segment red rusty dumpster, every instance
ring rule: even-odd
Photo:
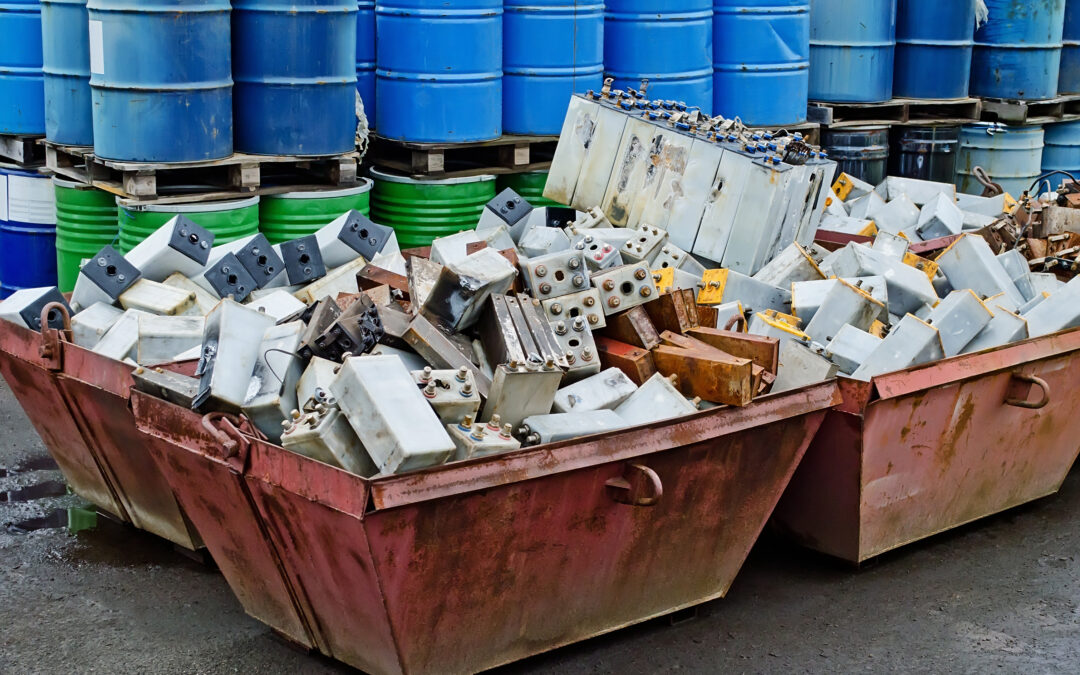
[[[272,544],[250,496],[242,474],[246,463],[247,443],[238,449],[209,422],[215,418],[208,415],[206,427],[200,414],[133,389],[131,403],[143,439],[141,445],[154,459],[161,473],[166,477],[185,512],[192,521],[222,574],[248,614],[265,623],[288,639],[309,648],[315,645],[294,590],[286,576],[281,558]],[[228,419],[218,423],[228,425]]]
[[[1080,451],[1080,391],[1076,386],[1080,365],[1080,328],[972,354],[964,355],[876,377],[869,382],[839,378],[844,403],[830,411],[777,508],[774,523],[805,546],[856,563],[920,539],[1056,492]]]
[[[78,417],[90,446],[114,478],[118,496],[133,525],[166,539],[186,549],[195,550],[202,547],[202,541],[178,504],[169,483],[158,469],[156,463],[143,445],[143,437],[137,429],[130,405],[130,394],[135,366],[103,356],[66,341],[63,345],[63,367],[56,377],[57,384]],[[180,371],[186,369],[184,364],[171,364],[165,367]]]
[[[64,341],[61,331],[49,327],[39,333],[6,321],[0,321],[0,372],[74,492],[124,522],[130,519],[118,496],[115,480],[91,448],[83,432],[81,418],[75,414],[67,397],[57,385],[56,374],[63,367]]]
[[[159,462],[175,466],[167,475],[216,559],[223,544],[200,519],[218,518],[222,541],[240,530],[254,534],[248,501],[253,504],[316,648],[328,655],[371,673],[448,673],[480,671],[725,595],[828,408],[840,401],[833,381],[763,398],[744,408],[719,408],[658,424],[450,464],[410,474],[363,479],[236,431],[235,425],[221,417],[218,448],[207,447],[207,431],[195,431],[199,418],[176,406],[136,393],[132,399],[140,429],[171,442],[154,446]],[[272,558],[259,548],[252,563],[236,565],[242,580],[226,575],[250,613],[261,618],[250,596]],[[239,463],[245,463],[246,498],[234,495],[227,510],[220,502],[223,479],[233,491]],[[216,476],[188,470],[195,464],[216,469]]]
[[[64,319],[65,331],[50,329],[40,333],[0,321],[0,371],[75,492],[121,519],[193,551],[202,547],[200,538],[179,507],[169,485],[141,444],[129,403],[133,366],[98,355],[69,341],[70,322],[65,310],[56,304]],[[165,367],[180,371],[193,369],[187,364],[171,364]]]

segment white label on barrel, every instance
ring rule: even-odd
[[[31,224],[55,224],[56,220],[55,211],[55,194],[51,182],[48,178],[13,175],[8,175],[8,221]]]
[[[8,196],[7,175],[0,175],[0,221],[8,221]]]
[[[98,20],[89,20],[90,71],[94,74],[104,74],[103,33],[102,22]]]

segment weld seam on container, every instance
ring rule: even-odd
[[[970,83],[976,0],[898,0],[893,91],[895,97],[919,99],[955,99],[968,97]]]
[[[53,142],[66,145],[89,146],[93,144],[92,104],[91,105],[88,18],[85,0],[41,0],[41,20],[44,82],[45,128],[46,137]]]
[[[1044,140],[1044,130],[1040,125],[1010,126],[987,123],[963,125],[960,134],[960,146],[957,159],[956,187],[960,192],[979,195],[985,187],[975,179],[973,172],[974,166],[981,166],[989,175],[992,181],[1000,184],[1005,191],[1017,198],[1027,189],[1041,173],[1041,168]]]
[[[810,19],[808,0],[714,0],[713,39],[714,94],[713,113],[730,118],[738,117],[746,124],[757,126],[781,126],[806,122],[809,79]]]
[[[495,177],[490,175],[462,178],[436,179],[414,179],[371,168],[373,183],[371,198],[371,220],[395,229],[401,249],[429,245],[434,238],[445,236],[464,230],[474,229],[487,202],[495,197]]]
[[[116,202],[114,195],[85,184],[64,180],[54,176],[52,180],[55,194],[56,212],[56,250],[58,285],[62,293],[72,291],[83,260],[92,256],[106,245],[115,245],[119,234]]]
[[[854,3],[849,0],[810,0],[810,48],[809,99],[814,101],[866,103],[887,101],[893,98],[894,57],[896,30],[896,0],[864,0]]]
[[[1014,100],[1042,100],[1054,98],[1058,91],[1065,10],[1065,0],[985,0],[989,13],[989,20],[976,31],[971,74],[971,93],[977,96]]]
[[[357,17],[360,6],[353,0],[307,0],[302,4],[284,0],[235,0],[232,4],[232,64],[235,148],[239,152],[267,155],[320,156],[344,153],[355,149],[356,117],[355,110]]]
[[[387,2],[376,2],[376,115],[381,136],[397,140],[416,142],[466,142],[492,140],[502,135],[502,0],[462,0],[449,7],[435,0],[392,0]]]
[[[354,187],[338,190],[294,192],[262,196],[259,205],[259,230],[274,244],[312,234],[335,218],[350,210],[356,210],[366,215],[370,215],[370,193],[372,186],[372,179],[360,178],[361,184]]]
[[[42,69],[42,36],[40,4],[35,0],[26,2],[8,0],[0,4],[0,35],[4,36],[0,44],[0,103],[0,133],[35,135],[45,133],[44,80]]]
[[[153,0],[153,5],[134,0],[89,0],[90,74],[95,155],[118,161],[177,162],[219,159],[233,154],[233,111],[231,66],[230,5],[220,0]],[[182,49],[167,48],[182,45]]]
[[[643,78],[648,80],[647,98],[679,101],[708,113],[713,103],[713,12],[711,0],[674,0],[667,2],[652,0],[608,0],[605,4],[604,51],[605,74],[614,78],[614,87],[640,89]]]
[[[258,219],[260,196],[245,199],[216,202],[181,204],[142,204],[135,200],[127,200],[117,197],[120,251],[126,253],[175,215],[182,214],[215,234],[215,245],[227,243],[258,232],[259,223]]]
[[[55,196],[49,177],[10,166],[0,165],[0,273],[0,297],[6,297],[20,289],[55,285],[57,276],[55,243],[56,235],[56,219]]]
[[[563,0],[505,0],[503,15],[503,131],[510,134],[555,135],[560,133],[567,102],[571,95],[601,88],[603,77],[603,51],[604,7],[603,3],[577,4]]]

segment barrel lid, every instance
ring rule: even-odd
[[[426,179],[418,179],[373,168],[369,170],[372,177],[383,181],[406,184],[445,185],[463,184],[494,181],[495,175],[483,174],[479,176],[438,179],[424,178]]]
[[[201,213],[220,212],[250,207],[258,204],[260,200],[259,195],[254,197],[237,200],[176,204],[143,204],[136,200],[124,199],[116,197],[116,205],[129,211],[175,213]]]
[[[0,162],[0,173],[8,175],[15,175],[39,178],[48,178],[52,172],[40,172],[36,170],[23,167],[13,164]]]
[[[342,189],[316,190],[289,192],[277,194],[267,195],[266,198],[271,199],[323,199],[345,197],[364,193],[370,191],[372,186],[372,181],[368,178],[360,178],[361,184],[353,187]]]
[[[65,188],[76,189],[98,189],[86,183],[64,179],[54,175],[52,178],[54,185]]]

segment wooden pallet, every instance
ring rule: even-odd
[[[1039,101],[1026,101],[995,99],[983,99],[982,120],[1011,123],[1026,123],[1031,124],[1062,121],[1077,119],[1080,114],[1080,94]]]
[[[895,99],[881,103],[838,103],[810,102],[808,110],[808,120],[835,128],[839,127],[874,124],[916,125],[978,121],[982,110],[982,100],[975,98],[935,100]]]
[[[44,136],[36,135],[0,134],[0,160],[5,160],[23,166],[33,167],[42,165],[45,160],[45,149],[40,143]]]
[[[313,158],[235,154],[225,159],[167,164],[108,160],[95,156],[91,147],[60,145],[45,141],[45,165],[58,175],[95,186],[122,197],[166,203],[171,199],[186,201],[191,199],[166,197],[172,187],[196,185],[207,187],[200,196],[205,199],[222,199],[286,191],[299,186],[346,186],[356,184],[359,153],[352,152],[330,157]]]
[[[375,166],[390,168],[417,177],[430,177],[447,178],[546,170],[550,165],[559,138],[555,136],[527,136],[505,135],[496,140],[466,143],[416,143],[393,140],[374,135],[366,159]]]

